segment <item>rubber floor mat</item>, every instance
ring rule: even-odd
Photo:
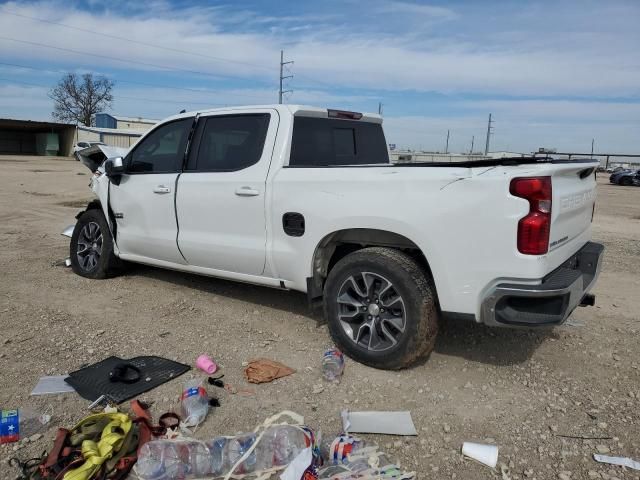
[[[102,395],[106,395],[114,403],[118,404],[152,389],[177,377],[190,370],[190,366],[167,359],[155,356],[142,356],[129,359],[123,359],[113,356],[95,364],[85,367],[69,374],[65,381],[72,386],[80,396],[90,401],[94,401]],[[111,382],[110,374],[116,366],[123,363],[132,365],[140,370],[140,378],[134,383]]]

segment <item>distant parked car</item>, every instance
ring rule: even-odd
[[[640,185],[640,169],[638,170],[625,170],[615,173],[610,176],[610,183],[626,186],[636,185]]]
[[[106,145],[102,142],[79,142],[74,146],[73,151],[74,153],[89,147],[96,145]]]

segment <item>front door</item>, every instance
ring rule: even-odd
[[[226,114],[218,113],[214,116],[200,116],[198,127],[186,167],[178,182],[178,190],[176,199],[180,249],[189,264],[223,271],[253,275],[262,275],[265,265],[266,251],[265,189],[278,122],[277,112],[266,109],[245,114],[237,111]]]
[[[140,140],[125,159],[126,172],[122,177],[119,185],[111,184],[110,205],[116,217],[117,229],[117,245],[123,258],[130,256],[140,260],[145,258],[183,264],[186,263],[177,246],[177,234],[178,230],[175,212],[176,183],[181,170],[188,138],[193,124],[193,117],[174,121],[161,125]]]

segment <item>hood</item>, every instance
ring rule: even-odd
[[[129,148],[118,147],[103,145],[94,145],[74,153],[77,159],[93,172],[95,172],[98,168],[106,159],[120,156],[123,157],[128,153]]]

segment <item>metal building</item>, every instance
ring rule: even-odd
[[[123,130],[139,130],[146,131],[148,130],[158,123],[158,120],[141,118],[142,117],[132,117],[113,115],[106,113],[97,113],[95,119],[96,127]]]
[[[92,142],[99,141],[111,146],[128,148],[134,145],[142,135],[144,135],[148,129],[119,129],[94,127],[78,126],[77,130],[75,143],[82,142]]]
[[[50,122],[9,119],[0,119],[0,154],[23,155],[53,155],[68,156],[72,154],[76,127],[72,124]]]

